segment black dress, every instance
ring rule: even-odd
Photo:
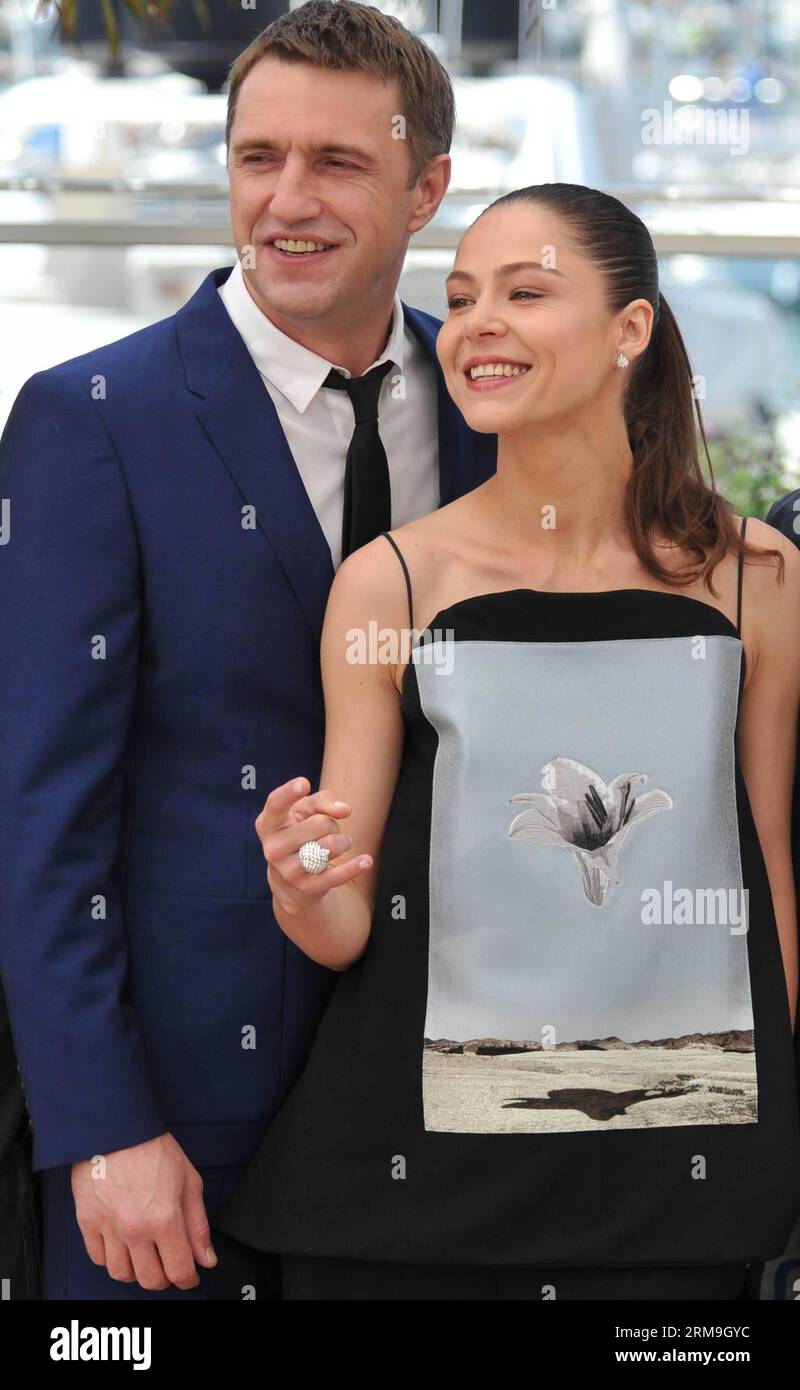
[[[217,1221],[223,1231],[263,1249],[302,1256],[474,1267],[709,1265],[780,1256],[800,1208],[800,1124],[789,1004],[768,877],[734,745],[744,674],[741,561],[737,626],[711,604],[681,594],[641,589],[570,593],[518,589],[467,598],[438,613],[413,651],[403,686],[404,751],[380,856],[373,925],[366,951],[337,981],[306,1065]]]

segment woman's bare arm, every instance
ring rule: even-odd
[[[306,778],[299,796],[289,784],[272,792],[256,824],[267,861],[275,915],[282,930],[312,959],[332,969],[344,970],[364,952],[371,928],[381,843],[400,765],[404,731],[393,661],[377,660],[370,650],[370,624],[377,636],[386,631],[398,633],[408,624],[406,592],[398,557],[384,537],[378,537],[342,562],[331,589],[323,629],[321,656],[326,722],[325,747],[319,792],[312,793]],[[328,867],[319,875],[308,874],[299,863],[296,850],[307,839],[318,839],[332,851]],[[356,648],[359,632],[366,657]]]
[[[796,1019],[798,992],[798,932],[796,890],[793,873],[791,837],[791,814],[797,740],[798,707],[800,703],[800,554],[791,542],[765,523],[749,518],[747,540],[759,545],[781,548],[785,558],[785,583],[780,586],[774,559],[744,566],[742,632],[747,639],[752,668],[743,693],[737,743],[737,750],[770,883],[785,974],[792,1028]]]

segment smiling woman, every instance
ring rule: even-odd
[[[689,357],[662,293],[650,232],[628,208],[599,190],[557,183],[526,188],[491,205],[461,238],[436,348],[450,395],[475,433],[497,437],[497,472],[460,498],[361,547],[338,569],[326,613],[322,653],[327,728],[320,791],[288,783],[271,791],[258,824],[279,927],[310,958],[341,972],[305,1068],[218,1219],[229,1235],[282,1254],[287,1298],[502,1297],[540,1298],[550,1284],[562,1298],[737,1298],[749,1263],[781,1252],[800,1201],[800,1120],[792,1037],[797,1011],[797,922],[789,837],[792,761],[800,683],[800,559],[789,543],[758,520],[739,517],[700,471]],[[344,659],[347,641],[370,624],[422,634],[401,674]],[[297,852],[312,841],[331,859],[312,875]],[[694,905],[723,906],[709,922]]]
[[[693,371],[680,329],[659,286],[657,258],[648,228],[624,203],[598,190],[558,183],[530,186],[500,197],[485,210],[461,239],[454,267],[447,280],[449,315],[437,339],[437,350],[451,394],[474,430],[508,435],[536,423],[540,438],[566,413],[575,411],[599,390],[616,395],[621,385],[622,409],[615,421],[620,452],[630,448],[635,464],[626,494],[626,518],[640,562],[653,577],[665,583],[708,581],[723,555],[742,546],[728,506],[715,487],[700,406],[693,389]],[[695,560],[677,571],[658,555],[657,541],[684,547]],[[708,489],[699,463],[698,427],[713,485]],[[519,254],[497,265],[497,244]],[[617,384],[606,370],[610,359],[624,375]],[[472,351],[491,341],[492,352]],[[780,551],[770,551],[782,569]]]

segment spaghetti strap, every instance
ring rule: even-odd
[[[736,626],[737,632],[741,638],[742,587],[743,581],[743,556],[740,555],[738,565],[737,613],[737,621]],[[742,521],[741,533],[741,537],[744,542],[745,530],[748,518],[745,516]]]
[[[408,598],[409,618],[409,624],[412,632],[414,631],[412,589],[410,577],[407,565],[403,555],[393,538],[388,532],[385,531],[380,533],[390,542],[397,554],[403,569],[406,585]]]

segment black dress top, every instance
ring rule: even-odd
[[[366,950],[337,980],[304,1069],[214,1224],[243,1242],[274,1252],[387,1261],[490,1266],[706,1263],[768,1259],[781,1255],[800,1208],[800,1106],[787,992],[768,877],[734,744],[744,677],[740,560],[737,626],[711,604],[681,594],[643,589],[564,593],[519,589],[469,597],[439,612],[413,650],[403,683],[404,749],[379,861],[373,926]]]

